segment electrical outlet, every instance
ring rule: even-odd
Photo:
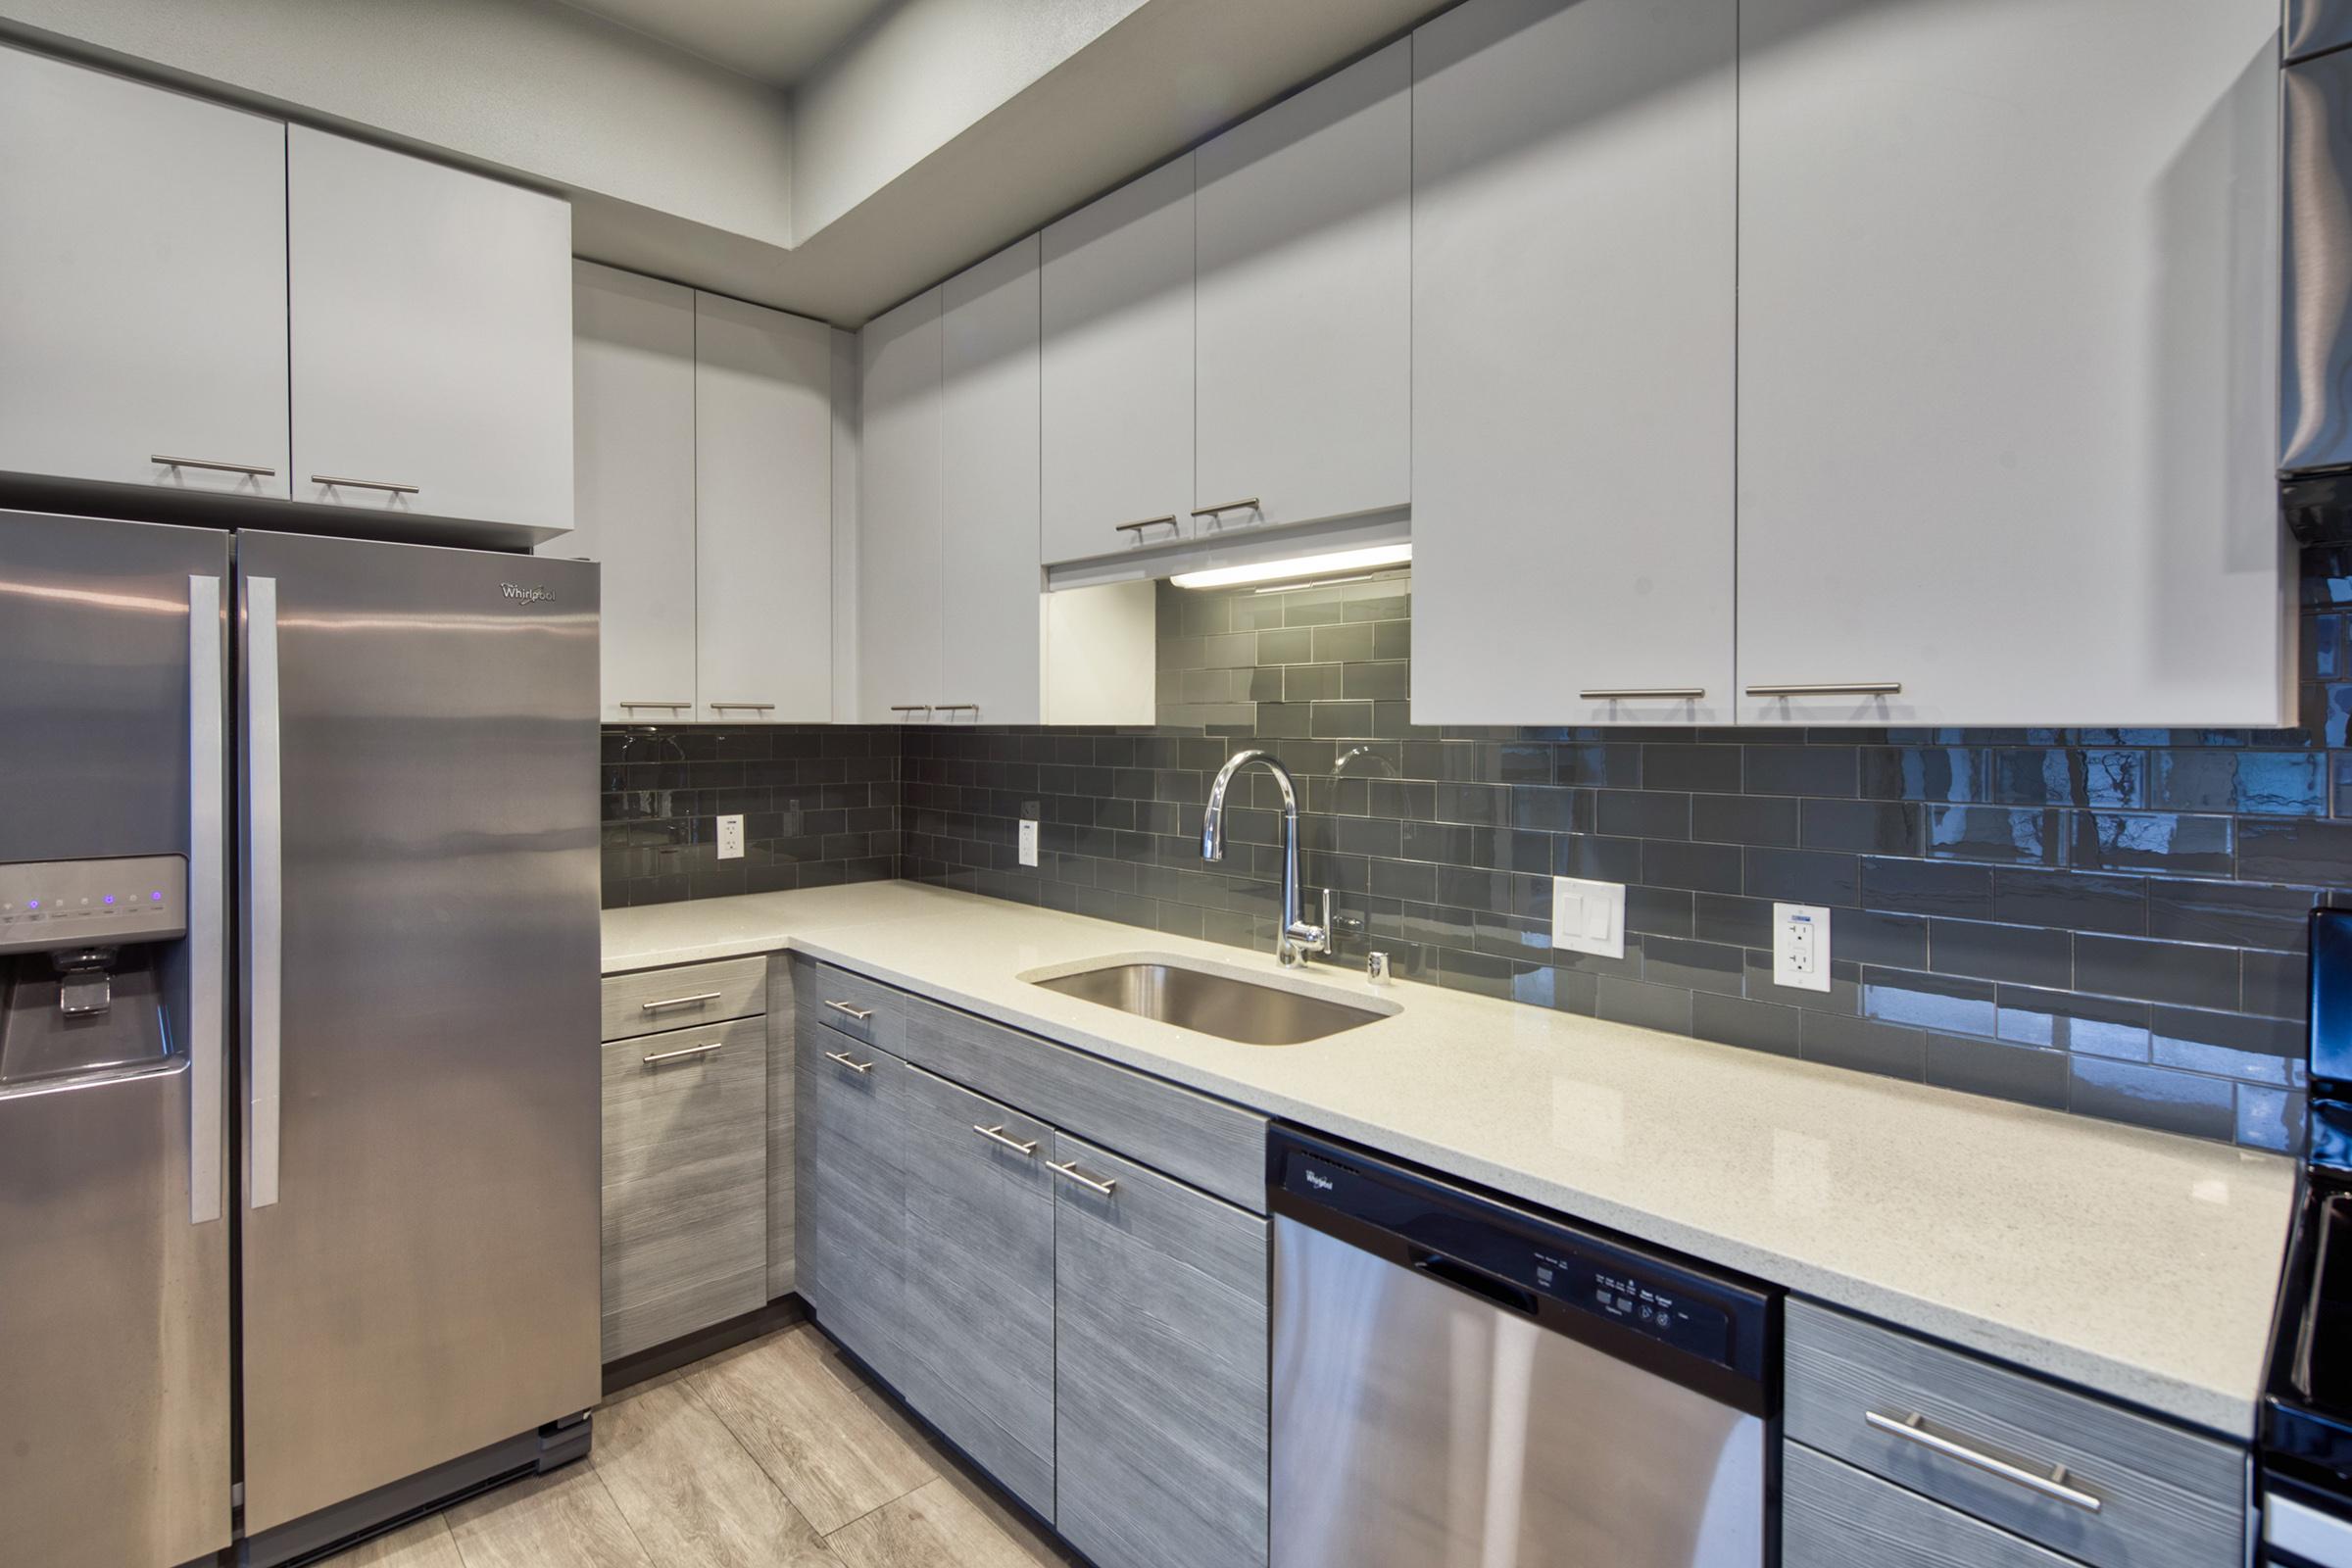
[[[1040,823],[1035,820],[1024,819],[1018,823],[1018,863],[1023,866],[1034,867],[1040,864],[1039,848]]]
[[[1831,989],[1831,933],[1832,911],[1826,907],[1778,903],[1774,905],[1774,983],[1781,986],[1825,993]]]
[[[1555,948],[1614,958],[1624,957],[1625,886],[1618,884],[1562,877],[1553,878],[1551,945]]]
[[[741,814],[719,815],[717,819],[717,859],[741,858],[744,855],[744,818]]]

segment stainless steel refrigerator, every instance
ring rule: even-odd
[[[487,552],[0,512],[0,1553],[52,1568],[167,1568],[230,1546],[251,1563],[288,1562],[377,1521],[585,1450],[584,1413],[598,1396],[597,578],[594,565]]]

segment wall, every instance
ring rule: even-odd
[[[553,0],[406,0],[388,5],[308,0],[0,0],[0,31],[139,63],[323,122],[353,126],[574,191],[591,192],[781,247],[792,244],[792,126],[785,93]]]
[[[2304,911],[2352,886],[2352,695],[2343,608],[2352,605],[2352,553],[2311,551],[2304,564],[2304,729],[2255,732],[1414,728],[1407,720],[1409,577],[1272,594],[1161,592],[1159,730],[906,730],[901,772],[903,876],[1237,945],[1271,949],[1278,819],[1270,777],[1253,768],[1222,867],[1200,861],[1197,835],[1208,779],[1238,746],[1270,746],[1303,780],[1305,879],[1368,924],[1347,951],[1382,946],[1416,979],[1927,1083],[2259,1147],[2282,1148],[2301,1118]],[[1629,941],[1623,960],[1598,960],[1549,948],[1547,877],[1555,872],[1627,882]],[[1775,899],[1833,906],[1834,990],[1818,996],[1770,984],[1768,918]],[[1017,867],[1014,825],[1027,809],[1043,813],[1044,866]]]
[[[608,907],[892,878],[897,867],[899,733],[896,729],[796,725],[742,727],[607,727],[602,740],[603,903]],[[716,816],[745,814],[746,855],[737,860],[716,859]]]

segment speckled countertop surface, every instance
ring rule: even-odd
[[[1941,1091],[1403,981],[1377,988],[1336,965],[1294,978],[1265,955],[907,883],[883,883],[606,911],[606,973],[792,949],[1284,1118],[2201,1426],[2242,1437],[2251,1433],[2296,1170],[2285,1158]],[[1396,1014],[1319,1042],[1275,1048],[1236,1045],[1041,989],[1022,975],[1139,954],[1170,956],[1276,985],[1372,997]]]

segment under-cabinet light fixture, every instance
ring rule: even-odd
[[[1408,542],[1178,573],[1168,579],[1177,588],[1200,589],[1364,572],[1370,569],[1409,564],[1412,549]]]

